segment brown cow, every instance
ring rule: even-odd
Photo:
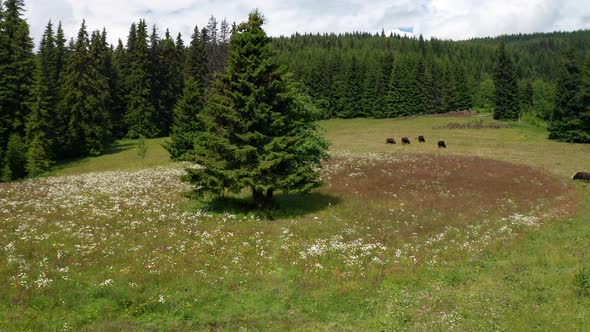
[[[573,180],[579,180],[586,181],[590,182],[590,173],[588,172],[579,172],[574,175]]]
[[[386,144],[396,144],[396,143],[395,139],[391,138],[387,138],[386,140]]]
[[[418,136],[418,140],[420,143],[424,143],[425,141],[425,137],[423,136]]]
[[[446,144],[445,142],[441,140],[441,141],[438,142],[438,148],[447,148]]]
[[[409,144],[411,143],[408,137],[403,137],[402,140],[402,144]]]

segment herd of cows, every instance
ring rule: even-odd
[[[409,138],[407,137],[402,137],[401,141],[403,145],[407,144],[411,144],[411,142]],[[397,143],[395,139],[393,138],[387,138],[386,140],[386,144],[395,144]],[[447,148],[445,141],[441,141],[438,141],[438,148]],[[417,140],[421,143],[425,143],[426,141],[425,137],[423,136],[418,136]]]

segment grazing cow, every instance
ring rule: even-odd
[[[573,180],[577,180],[588,181],[590,182],[590,173],[588,172],[577,172],[573,178]]]
[[[409,144],[411,143],[408,137],[403,137],[402,140],[402,144]]]
[[[386,144],[396,144],[396,143],[395,139],[391,138],[387,138],[386,140]]]
[[[418,136],[418,140],[420,143],[424,143],[425,141],[425,137],[423,136]]]
[[[438,141],[438,148],[447,148],[446,144],[445,142],[441,140],[442,141]]]

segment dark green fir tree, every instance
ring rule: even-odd
[[[556,100],[552,120],[549,127],[549,138],[561,141],[581,143],[590,142],[590,134],[588,124],[588,106],[585,102],[587,97],[587,88],[583,85],[589,83],[585,67],[584,76],[580,67],[578,58],[574,48],[570,46],[564,53],[562,59],[562,69],[557,83]]]
[[[102,153],[106,144],[110,141],[110,122],[108,106],[109,102],[109,87],[106,77],[101,74],[100,65],[102,61],[104,47],[102,43],[100,34],[96,31],[93,35],[93,43],[91,47],[85,23],[83,22],[79,31],[73,50],[67,59],[67,65],[62,86],[62,91],[63,98],[60,103],[59,110],[66,126],[63,141],[65,156],[72,157],[95,155]]]
[[[129,131],[127,135],[132,138],[143,136],[147,138],[153,138],[159,136],[161,133],[158,116],[158,111],[154,106],[152,96],[152,81],[150,69],[150,54],[147,40],[148,38],[146,21],[141,20],[138,25],[132,25],[128,43],[126,87],[127,93],[127,112],[125,116],[125,121]]]
[[[500,43],[498,50],[497,61],[494,73],[495,96],[494,101],[495,110],[494,111],[494,119],[499,120],[518,120],[520,111],[518,93],[518,88],[516,74],[513,64],[505,49],[504,43]]]
[[[254,201],[258,207],[271,207],[274,192],[281,190],[292,192],[307,192],[321,184],[319,174],[322,160],[326,158],[327,141],[320,135],[313,120],[318,116],[309,99],[295,92],[281,68],[272,61],[271,40],[262,28],[264,20],[261,14],[257,11],[250,14],[248,21],[240,25],[230,42],[226,72],[218,76],[206,108],[201,117],[205,124],[205,132],[194,148],[192,160],[201,167],[188,169],[186,179],[196,186],[196,193],[203,194],[223,195],[226,191],[235,192],[248,188],[252,191]]]
[[[21,0],[7,0],[2,3],[0,14],[0,151],[10,152],[7,145],[12,133],[16,134],[21,139],[24,135],[26,118],[29,112],[28,106],[30,101],[34,77],[35,64],[33,50],[33,42],[29,34],[29,25],[22,17],[25,3]],[[0,154],[0,168],[5,159]]]

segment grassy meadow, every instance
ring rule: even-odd
[[[513,123],[511,128],[448,129],[448,123],[493,122],[489,117],[424,117],[380,120],[364,119],[323,121],[333,156],[321,173],[325,186],[309,195],[278,194],[276,210],[262,214],[242,209],[245,197],[236,196],[206,204],[189,198],[190,187],[178,179],[187,165],[169,162],[161,140],[149,140],[146,158],[139,158],[132,140],[118,141],[106,155],[62,164],[44,178],[0,184],[0,305],[0,331],[278,330],[554,330],[559,331],[586,330],[590,324],[590,185],[570,181],[575,171],[590,170],[590,145],[573,145],[546,140],[545,130],[522,123]],[[449,149],[437,149],[436,141],[444,139]],[[411,145],[400,145],[403,135],[412,139]],[[394,137],[399,144],[385,145],[387,137]],[[417,143],[416,136],[425,135],[427,143]]]

